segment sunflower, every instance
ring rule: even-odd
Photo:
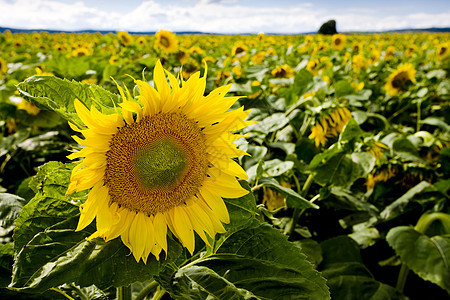
[[[0,78],[2,78],[2,75],[6,73],[8,69],[6,61],[0,57]]]
[[[117,35],[121,43],[125,46],[127,46],[131,44],[133,40],[132,36],[128,33],[124,31],[117,31]]]
[[[176,34],[169,31],[161,30],[155,34],[156,38],[155,47],[156,48],[163,50],[163,52],[168,53],[174,53],[178,51],[178,41],[176,38]]]
[[[389,149],[389,147],[388,147],[382,143],[378,142],[374,142],[368,147],[370,147],[367,152],[373,156],[377,159],[379,159],[384,156],[383,155],[384,151]]]
[[[448,47],[448,43],[441,43],[443,44],[439,44],[436,49],[436,52],[439,59],[442,59],[448,55],[450,51],[449,51]]]
[[[332,36],[332,44],[335,49],[340,51],[341,50],[344,48],[346,39],[346,36],[342,34],[336,34]]]
[[[40,109],[31,103],[23,99],[22,100],[22,101],[18,103],[17,104],[17,109],[22,110],[24,110],[29,114],[34,116],[40,113]]]
[[[245,45],[244,45],[242,41],[239,41],[235,43],[232,49],[232,56],[238,55],[239,54],[244,53],[248,51],[248,47]]]
[[[416,71],[413,66],[413,65],[408,63],[400,66],[387,78],[387,82],[385,85],[386,92],[390,95],[393,96],[402,91],[406,91],[411,83],[416,82],[415,75]]]
[[[107,115],[101,113],[92,105],[89,111],[78,99],[74,104],[78,115],[85,125],[81,130],[69,122],[73,129],[84,135],[85,139],[74,136],[75,140],[85,147],[67,157],[71,159],[85,157],[73,170],[66,195],[91,188],[85,203],[80,206],[81,214],[76,230],[82,230],[96,218],[97,231],[89,238],[101,237],[107,241],[120,236],[122,241],[131,251],[137,262],[142,259],[145,264],[151,252],[158,260],[161,250],[167,251],[167,228],[171,231],[192,255],[195,245],[194,231],[209,245],[208,237],[213,238],[216,233],[226,232],[222,224],[230,221],[227,209],[221,197],[232,198],[240,197],[248,193],[238,182],[236,177],[247,179],[247,173],[232,159],[247,154],[232,143],[243,135],[229,133],[244,128],[254,122],[244,120],[250,112],[240,109],[227,111],[239,97],[224,97],[232,85],[220,87],[204,97],[206,79],[197,72],[180,86],[176,77],[166,71],[170,84],[166,80],[165,71],[158,60],[153,73],[157,90],[144,81],[135,80],[141,94],[134,100],[129,92],[118,87],[123,100],[120,112]]]
[[[272,70],[271,73],[274,77],[281,78],[289,78],[294,77],[294,70],[288,65],[281,65],[283,66],[279,66]]]

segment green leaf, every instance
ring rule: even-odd
[[[450,235],[446,235],[429,237],[416,231],[412,228],[407,226],[400,226],[391,229],[388,233],[386,240],[405,264],[419,276],[425,280],[433,282],[450,293]]]
[[[353,183],[357,179],[366,175],[371,171],[375,164],[376,159],[371,155],[367,153],[355,153],[349,154],[335,146],[319,154],[314,157],[309,166],[311,173],[314,177],[314,181],[322,185],[347,186]]]
[[[25,199],[13,194],[5,193],[0,193],[0,226],[7,227],[13,224],[14,220],[18,217],[21,210],[26,203]]]
[[[264,170],[269,176],[274,177],[282,175],[291,170],[294,165],[295,164],[291,161],[282,161],[278,159],[274,159],[269,161],[265,161],[263,167]]]
[[[382,283],[374,279],[369,271],[362,262],[360,251],[358,244],[350,238],[346,236],[337,236],[321,243],[323,256],[322,271],[323,276],[327,278],[327,284],[330,288],[332,298],[337,300],[366,299],[377,299],[381,300],[388,299],[408,299],[391,286]]]
[[[329,299],[329,294],[325,281],[306,259],[297,247],[288,241],[286,237],[266,224],[259,225],[255,224],[255,226],[236,232],[212,255],[203,257],[196,261],[170,273],[163,274],[158,280],[174,299],[205,299],[211,297],[221,299]]]
[[[275,179],[271,178],[263,178],[258,182],[264,186],[267,186],[276,190],[286,198],[286,205],[289,207],[294,207],[303,209],[304,208],[313,208],[317,209],[319,208],[316,204],[312,203],[291,189],[281,186]]]
[[[165,265],[171,262],[181,254],[181,245],[169,238],[167,259],[164,259],[165,254],[161,253],[160,262],[150,255],[146,265],[142,262],[137,263],[132,255],[129,255],[129,249],[123,245],[122,241],[118,238],[106,243],[100,239],[90,240],[84,238],[92,233],[85,231],[77,232],[73,231],[78,219],[73,217],[69,222],[59,224],[36,235],[16,256],[10,288],[20,291],[35,292],[39,293],[56,286],[66,283],[74,282],[82,287],[89,286],[93,284],[103,289],[128,285],[134,282],[147,280],[161,271]],[[59,227],[72,227],[72,229],[63,229]]]
[[[386,207],[380,214],[381,217],[386,220],[391,219],[397,216],[402,213],[404,209],[408,204],[414,197],[416,195],[420,193],[426,189],[433,186],[426,182],[427,181],[423,181],[418,184],[409,190],[403,195],[399,198]]]
[[[339,137],[339,142],[348,142],[356,138],[360,138],[363,136],[363,132],[359,126],[356,120],[352,118],[344,127],[342,132]]]
[[[249,193],[239,198],[232,199],[224,198],[224,201],[227,207],[230,218],[230,224],[224,224],[224,228],[226,229],[226,233],[216,236],[216,239],[213,241],[212,248],[208,248],[208,252],[215,252],[219,246],[227,240],[232,234],[238,231],[251,225],[254,220],[256,209],[256,201],[252,192],[247,182],[245,181],[239,181],[242,187],[249,191]]]
[[[329,286],[333,299],[338,300],[364,299],[379,300],[398,300],[409,299],[393,287],[375,280],[369,277],[350,275],[343,275],[330,278],[326,281]]]
[[[292,243],[299,247],[300,247],[301,251],[307,256],[307,260],[313,264],[316,267],[322,262],[323,258],[322,254],[322,250],[320,244],[314,240],[310,239],[300,239],[302,240],[295,241]]]
[[[420,121],[423,124],[431,125],[436,126],[447,132],[450,131],[450,127],[446,122],[441,119],[437,117],[429,117],[425,119]]]
[[[92,104],[98,109],[104,113],[111,113],[115,111],[115,106],[121,101],[118,95],[111,93],[96,85],[82,84],[75,81],[70,81],[61,79],[51,76],[32,76],[17,86],[20,93],[27,100],[41,108],[54,111],[58,113],[64,118],[71,122],[81,126],[82,123],[76,112],[74,105],[75,98],[79,100],[86,106],[90,108]]]
[[[286,117],[284,113],[276,113],[266,118],[262,121],[254,125],[248,127],[248,129],[244,129],[245,132],[250,131],[260,132],[266,134],[273,132],[282,128],[288,124],[290,120]]]
[[[335,88],[335,94],[337,98],[342,97],[342,96],[352,94],[354,90],[349,82],[345,80],[341,80],[337,82],[336,82],[334,86]]]

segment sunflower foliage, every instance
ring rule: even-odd
[[[154,36],[132,35],[122,31],[115,34],[13,34],[8,31],[0,34],[0,262],[0,294],[2,298],[33,299],[247,299],[399,299],[446,298],[450,292],[450,213],[449,209],[450,137],[448,106],[450,98],[450,62],[448,34],[420,34],[316,35],[182,36],[162,30]],[[172,132],[190,130],[184,138],[190,149],[186,150],[176,135],[165,136],[166,129]],[[174,182],[181,186],[176,197],[165,192]],[[127,164],[138,169],[135,177],[128,176]],[[146,200],[153,195],[162,200],[156,206]],[[183,173],[186,162],[199,167]],[[158,165],[170,166],[170,172],[159,172]],[[191,183],[187,187],[177,181],[182,176]],[[159,138],[161,142],[153,144],[147,141]]]

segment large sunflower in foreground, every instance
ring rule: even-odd
[[[229,217],[227,209],[222,198],[238,198],[248,193],[235,178],[247,179],[246,172],[232,159],[247,154],[232,143],[242,135],[229,133],[245,127],[253,122],[245,120],[249,112],[242,108],[227,111],[239,97],[224,97],[231,85],[221,87],[204,96],[206,80],[198,71],[180,86],[177,79],[167,71],[169,86],[162,65],[158,61],[153,73],[157,90],[144,81],[135,80],[141,94],[134,100],[129,92],[119,88],[123,100],[120,113],[104,115],[93,106],[89,110],[79,101],[75,100],[75,107],[78,115],[86,127],[81,130],[71,124],[72,128],[82,133],[86,139],[73,138],[85,148],[70,155],[70,159],[85,157],[73,170],[67,194],[92,188],[85,203],[80,207],[81,213],[77,230],[82,230],[96,218],[97,231],[89,238],[101,237],[108,241],[120,236],[122,241],[132,252],[137,262],[142,258],[145,263],[151,252],[158,260],[161,250],[167,251],[167,227],[192,254],[195,244],[194,231],[207,243],[209,238],[226,231],[221,223],[229,223]]]
[[[416,71],[412,64],[407,63],[398,67],[392,74],[390,74],[385,85],[386,92],[390,95],[393,96],[400,92],[407,90],[410,85],[416,81],[415,77]]]

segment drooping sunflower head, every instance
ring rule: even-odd
[[[178,48],[178,41],[176,37],[176,34],[169,31],[163,30],[161,30],[155,34],[156,40],[155,44],[155,48],[157,48],[161,50],[166,53],[173,53],[177,52]]]
[[[83,158],[73,170],[67,196],[73,192],[90,189],[87,200],[82,206],[77,230],[81,230],[96,219],[97,230],[90,238],[101,237],[108,241],[120,236],[122,241],[132,252],[137,262],[141,259],[145,262],[151,252],[158,260],[161,250],[167,251],[167,228],[192,253],[194,249],[194,231],[207,243],[217,234],[225,231],[222,223],[229,223],[228,211],[222,198],[237,198],[249,193],[238,182],[236,177],[247,179],[247,174],[233,159],[247,153],[238,149],[233,142],[242,136],[230,132],[242,129],[253,122],[245,120],[249,112],[242,109],[228,111],[239,97],[224,97],[231,85],[218,88],[205,97],[206,77],[200,77],[200,71],[194,74],[180,86],[177,79],[164,70],[158,61],[153,73],[156,89],[143,81],[135,80],[140,93],[135,99],[127,90],[118,87],[123,100],[120,104],[121,112],[105,115],[92,106],[90,110],[76,99],[75,106],[78,115],[85,126],[80,129],[71,123],[72,128],[80,132],[86,139],[74,136],[75,140],[84,147],[79,151],[69,155],[70,159]]]
[[[416,71],[413,66],[413,65],[408,63],[400,66],[388,77],[385,86],[386,92],[391,96],[395,95],[400,92],[407,90],[412,83],[416,82],[415,75]]]

